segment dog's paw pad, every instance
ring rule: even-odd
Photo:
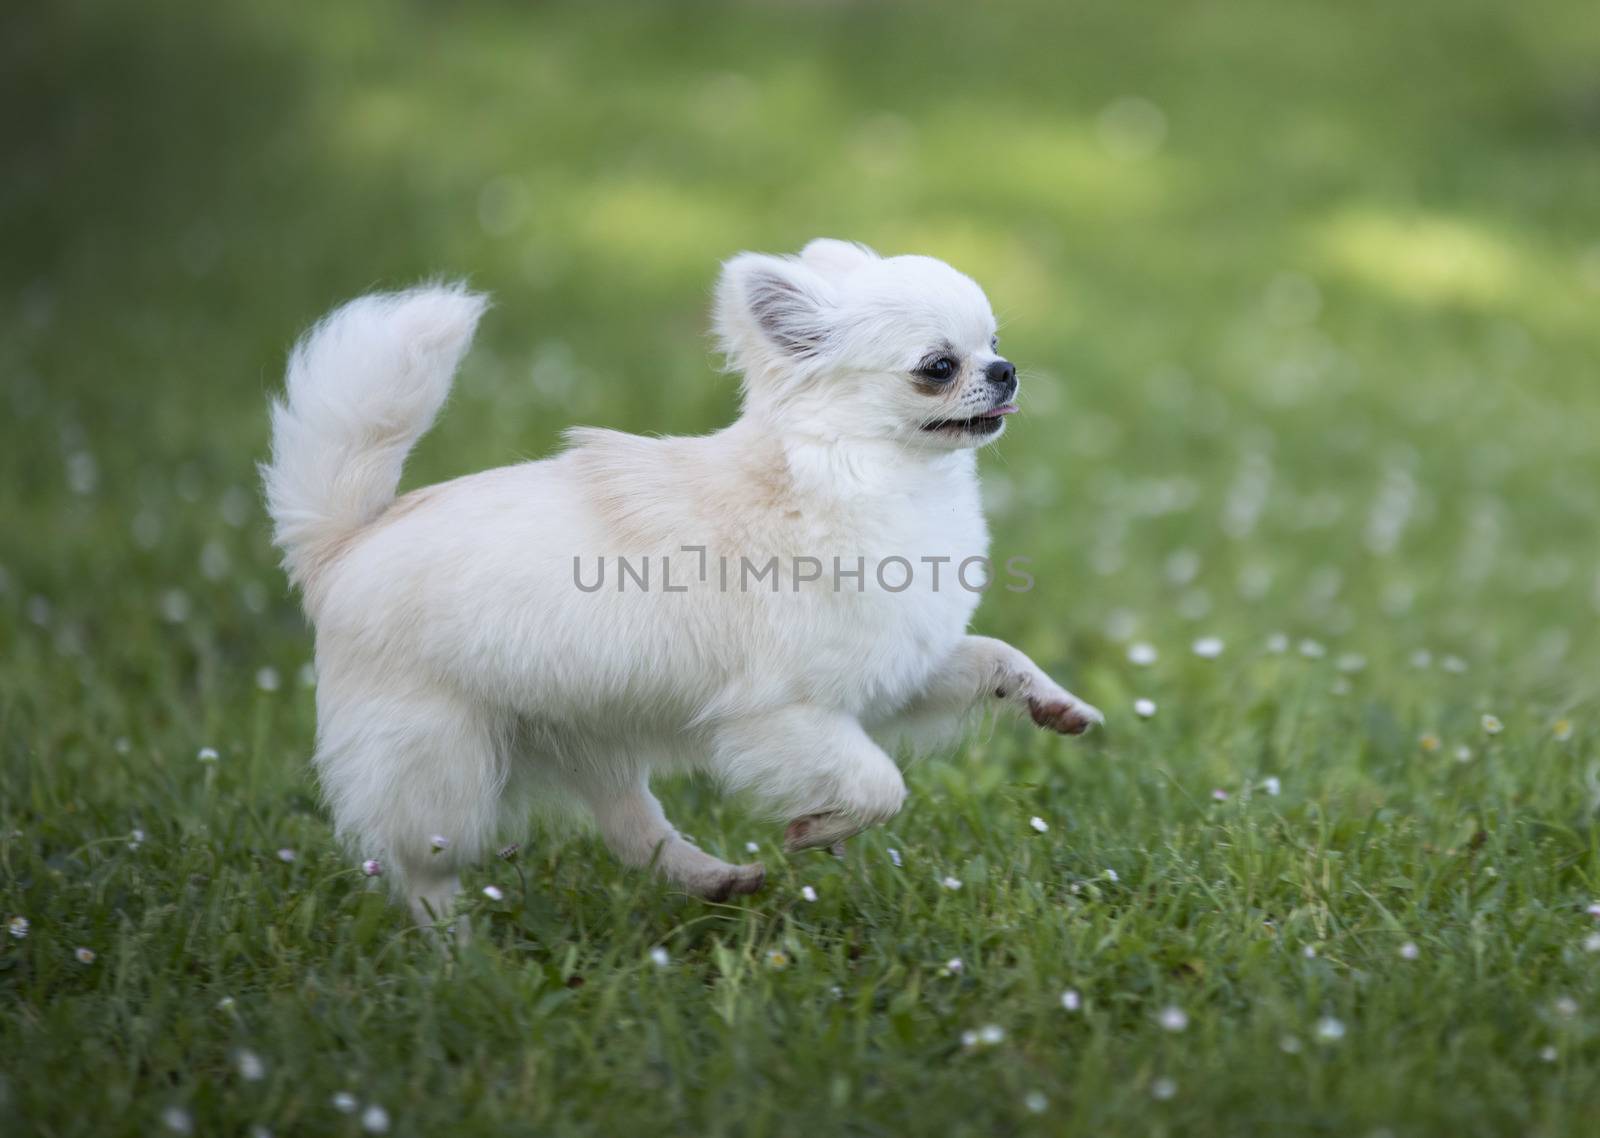
[[[795,819],[788,824],[785,831],[784,847],[787,852],[794,852],[811,848],[819,844],[816,836],[823,819],[823,815],[807,815]]]
[[[1091,706],[1071,699],[1030,699],[1028,705],[1032,720],[1041,727],[1068,735],[1081,735],[1091,727],[1104,721],[1102,715]]]
[[[730,866],[728,870],[699,892],[702,898],[712,902],[722,902],[733,896],[752,894],[761,889],[765,882],[765,869],[762,863],[750,863],[738,866]]]

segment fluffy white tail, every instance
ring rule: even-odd
[[[272,405],[272,458],[262,469],[268,508],[290,581],[304,590],[349,536],[378,517],[394,499],[405,456],[432,424],[449,392],[456,367],[467,349],[488,299],[457,284],[361,297],[338,308],[306,333],[293,349],[288,363],[285,397]]]

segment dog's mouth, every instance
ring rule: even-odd
[[[1014,403],[1008,402],[989,409],[974,417],[963,419],[943,419],[934,421],[923,426],[924,431],[958,434],[986,435],[998,431],[1003,425],[1003,417],[1017,412],[1020,408]]]

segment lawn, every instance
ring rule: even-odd
[[[1581,0],[1190,4],[221,4],[64,0],[7,14],[0,64],[0,996],[0,1134],[30,1134],[990,1135],[1085,1134],[1565,1135],[1591,1133],[1600,1096],[1600,446],[1600,22]],[[975,628],[1010,639],[1109,715],[1105,730],[1076,741],[988,722],[954,754],[916,763],[907,811],[835,857],[781,854],[776,829],[700,783],[665,787],[669,814],[708,849],[737,861],[756,842],[769,887],[735,904],[702,904],[618,868],[591,835],[524,827],[515,858],[483,865],[467,883],[473,943],[441,953],[334,842],[306,762],[314,734],[309,633],[276,565],[254,478],[287,345],[318,314],[357,291],[457,273],[496,296],[450,409],[408,467],[407,486],[549,452],[573,422],[668,434],[710,430],[737,413],[736,383],[716,371],[704,325],[717,262],[739,249],[792,250],[819,234],[945,257],[987,287],[1023,376],[1024,411],[982,462],[996,555],[1031,558],[1035,589],[987,597]]]

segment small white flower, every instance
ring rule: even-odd
[[[759,853],[760,847],[758,843],[754,841],[747,841],[745,844],[745,849],[747,853],[754,854]]]
[[[953,957],[946,962],[944,966],[944,971],[951,975],[958,975],[962,973],[964,969],[964,964],[961,958],[957,957]]]
[[[1299,642],[1297,649],[1301,656],[1308,659],[1320,659],[1326,655],[1326,647],[1314,639],[1306,638]]]
[[[1104,870],[1103,876],[1111,882],[1115,883],[1120,881],[1120,877],[1116,870],[1110,868]]]
[[[1222,788],[1214,788],[1211,792],[1212,799],[1219,802],[1227,801],[1229,797],[1228,791]]]
[[[1355,673],[1363,671],[1367,665],[1367,660],[1363,655],[1356,653],[1345,653],[1340,656],[1336,662],[1336,668],[1340,671],[1346,673]]]
[[[381,876],[383,871],[381,862],[377,859],[366,859],[361,865],[361,869],[364,875],[370,877],[374,877]]]
[[[1133,708],[1137,716],[1144,719],[1148,719],[1156,715],[1157,707],[1155,702],[1147,698],[1139,698],[1134,701]]]
[[[1224,640],[1214,636],[1197,638],[1190,647],[1195,656],[1206,659],[1214,659],[1220,657],[1225,649]]]
[[[1032,1091],[1025,1096],[1023,1102],[1026,1110],[1034,1114],[1042,1114],[1048,1109],[1049,1103],[1047,1098],[1042,1092]]]
[[[1184,1031],[1188,1027],[1189,1018],[1184,1010],[1174,1005],[1171,1005],[1161,1010],[1158,1016],[1158,1023],[1164,1030],[1175,1033]]]
[[[658,968],[666,968],[670,963],[670,957],[668,952],[665,947],[660,945],[650,948],[648,955],[651,962]]]
[[[1270,796],[1278,797],[1281,793],[1281,780],[1276,776],[1269,776],[1261,782],[1261,788]]]
[[[362,1129],[368,1133],[375,1134],[383,1134],[387,1132],[390,1126],[390,1119],[388,1113],[380,1104],[369,1104],[363,1112],[361,1118]]]
[[[1037,816],[1033,816],[1030,820],[1029,824],[1034,831],[1042,834],[1049,830],[1049,824],[1041,817]]]
[[[441,852],[449,848],[451,843],[449,838],[441,834],[434,834],[429,839],[431,848],[436,852]]]
[[[786,953],[778,949],[774,949],[767,952],[766,959],[768,967],[776,971],[786,970],[791,960]]]
[[[995,1046],[1004,1041],[1005,1031],[1001,1026],[994,1024],[989,1024],[978,1030],[978,1041],[985,1046]]]
[[[1552,725],[1552,735],[1556,742],[1566,742],[1570,740],[1574,730],[1572,722],[1567,719],[1559,719]]]
[[[291,848],[280,848],[276,853],[277,858],[284,863],[293,863],[296,859],[296,851]]]
[[[1580,1006],[1571,996],[1561,996],[1554,1002],[1553,1007],[1555,1013],[1563,1018],[1571,1018],[1577,1015]]]
[[[80,963],[86,965],[93,964],[97,958],[95,951],[87,947],[79,947],[74,950],[75,959]]]
[[[1588,934],[1583,943],[1584,950],[1591,953],[1600,953],[1600,932]]]
[[[889,847],[886,851],[888,857],[894,867],[899,868],[902,866],[902,857],[899,850],[893,847]]]
[[[947,890],[954,891],[960,890],[963,884],[961,880],[953,876],[947,875],[942,878],[941,883],[942,887]]]
[[[19,940],[27,937],[31,927],[30,921],[24,917],[19,915],[11,918],[8,924],[8,932],[14,938]]]
[[[1169,1078],[1163,1077],[1155,1080],[1151,1086],[1151,1095],[1159,1101],[1168,1101],[1176,1096],[1178,1088],[1176,1082]]]
[[[192,1117],[188,1111],[181,1107],[175,1106],[168,1106],[161,1113],[162,1124],[169,1130],[179,1135],[190,1135],[193,1131],[193,1122]]]
[[[1418,945],[1411,941],[1407,941],[1399,947],[1399,954],[1402,959],[1409,961],[1414,961],[1420,958],[1421,953]]]
[[[812,903],[818,901],[818,895],[814,887],[810,885],[804,885],[799,893],[804,901]]]
[[[1159,658],[1159,654],[1155,646],[1142,642],[1131,644],[1127,652],[1127,658],[1129,662],[1137,666],[1146,667],[1155,664]]]
[[[1288,635],[1281,633],[1274,633],[1267,638],[1266,649],[1271,654],[1282,654],[1288,651],[1290,641]]]
[[[340,1091],[331,1096],[330,1105],[336,1110],[345,1114],[353,1114],[357,1109],[359,1104],[355,1095],[346,1091]]]
[[[257,687],[261,690],[269,693],[278,691],[281,685],[281,680],[278,672],[275,668],[269,666],[258,669],[255,678]]]
[[[265,1078],[266,1070],[265,1064],[258,1054],[248,1049],[240,1049],[235,1056],[235,1063],[241,1077],[250,1082],[256,1082]]]
[[[1074,989],[1066,989],[1060,997],[1061,1006],[1068,1012],[1078,1012],[1082,1006],[1082,999],[1080,993]]]
[[[1326,1016],[1319,1020],[1315,1027],[1315,1035],[1318,1040],[1327,1043],[1337,1042],[1343,1038],[1346,1033],[1346,1027],[1341,1021],[1331,1016]]]
[[[1473,752],[1471,748],[1463,744],[1456,747],[1453,755],[1458,763],[1466,763],[1471,761],[1473,757]]]
[[[142,829],[136,828],[131,831],[129,836],[128,849],[136,849],[146,841],[146,833]]]
[[[1302,948],[1302,955],[1308,959],[1313,959],[1317,957],[1318,951],[1316,947],[1308,944]]]
[[[1548,1045],[1539,1050],[1539,1058],[1546,1063],[1555,1063],[1559,1057],[1559,1053],[1556,1047]]]
[[[1503,723],[1495,716],[1491,714],[1484,714],[1481,718],[1480,723],[1483,731],[1487,734],[1491,736],[1499,735],[1503,730]]]
[[[1600,920],[1600,901],[1590,902],[1586,909],[1587,914],[1595,919]]]
[[[491,884],[485,886],[482,890],[483,895],[492,901],[497,902],[504,900],[504,893],[498,886]]]
[[[202,762],[217,762],[220,756],[217,749],[211,746],[202,746],[197,753],[197,759]]]
[[[217,1010],[225,1012],[230,1012],[236,1007],[236,999],[230,995],[220,998],[215,1006]]]
[[[1445,671],[1455,674],[1464,674],[1468,669],[1468,664],[1464,659],[1453,655],[1446,655],[1440,660],[1440,665]]]

